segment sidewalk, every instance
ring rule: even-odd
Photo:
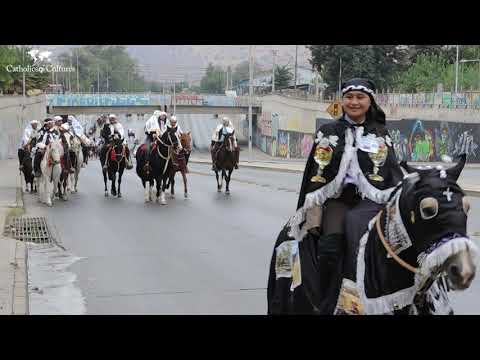
[[[287,159],[269,156],[270,155],[264,153],[257,148],[252,148],[252,161],[248,161],[248,148],[243,147],[240,156],[239,168],[249,168],[265,170],[277,171],[295,173],[303,173],[307,159]],[[459,184],[463,189],[467,195],[472,196],[480,197],[480,180],[476,182],[461,180],[460,179]],[[206,164],[211,165],[211,156],[209,152],[201,152],[193,150],[189,163]],[[438,165],[441,165],[447,168],[453,165],[439,162],[425,163],[419,162],[417,163],[409,163],[414,166],[429,166],[434,167]],[[480,169],[480,164],[466,164],[465,169]]]
[[[0,235],[0,315],[23,315],[28,314],[28,289],[27,262],[27,248],[25,243],[4,236],[4,231],[7,219],[10,215],[17,215],[23,212],[23,199],[21,189],[21,185],[18,168],[18,161],[14,160],[0,160],[0,224],[1,228]]]

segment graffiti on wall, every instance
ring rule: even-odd
[[[442,161],[442,157],[446,155],[453,158],[463,153],[467,153],[467,158],[469,162],[480,162],[480,151],[479,147],[480,135],[480,124],[472,124],[452,122],[427,121],[415,119],[407,119],[399,121],[390,122],[388,126],[393,141],[396,154],[399,160],[414,161]]]
[[[288,132],[280,130],[278,132],[278,154],[276,154],[280,157],[286,158],[289,151],[288,140]]]
[[[261,115],[258,126],[259,126],[262,135],[265,136],[272,137],[272,115],[270,112],[264,111]]]

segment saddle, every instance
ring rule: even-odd
[[[146,144],[141,144],[137,151],[138,152],[141,154],[145,154],[146,152]],[[156,143],[152,143],[151,149],[151,153],[153,153],[157,148],[157,143],[155,142]]]

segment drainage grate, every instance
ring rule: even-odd
[[[10,237],[26,242],[31,242],[39,244],[51,243],[54,241],[52,236],[49,230],[45,217],[12,217],[10,221],[7,229],[6,229]]]

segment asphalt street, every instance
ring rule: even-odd
[[[122,183],[123,199],[104,196],[103,179],[98,161],[91,161],[80,175],[79,192],[66,201],[57,200],[52,209],[40,204],[32,194],[24,195],[28,215],[48,216],[62,244],[72,255],[81,259],[69,267],[76,276],[76,283],[85,299],[87,314],[265,314],[268,270],[274,242],[283,225],[295,210],[302,174],[241,168],[232,174],[231,194],[217,193],[214,174],[208,165],[190,164],[189,185],[189,199],[183,199],[183,184],[181,176],[177,175],[176,198],[171,200],[167,195],[168,205],[163,206],[156,202],[145,204],[143,188],[134,170],[125,173]],[[452,296],[456,313],[480,314],[480,281],[478,276],[470,290]],[[472,208],[469,220],[469,234],[480,235],[480,198],[472,198]],[[468,170],[463,174],[473,181],[480,175],[480,170]]]

